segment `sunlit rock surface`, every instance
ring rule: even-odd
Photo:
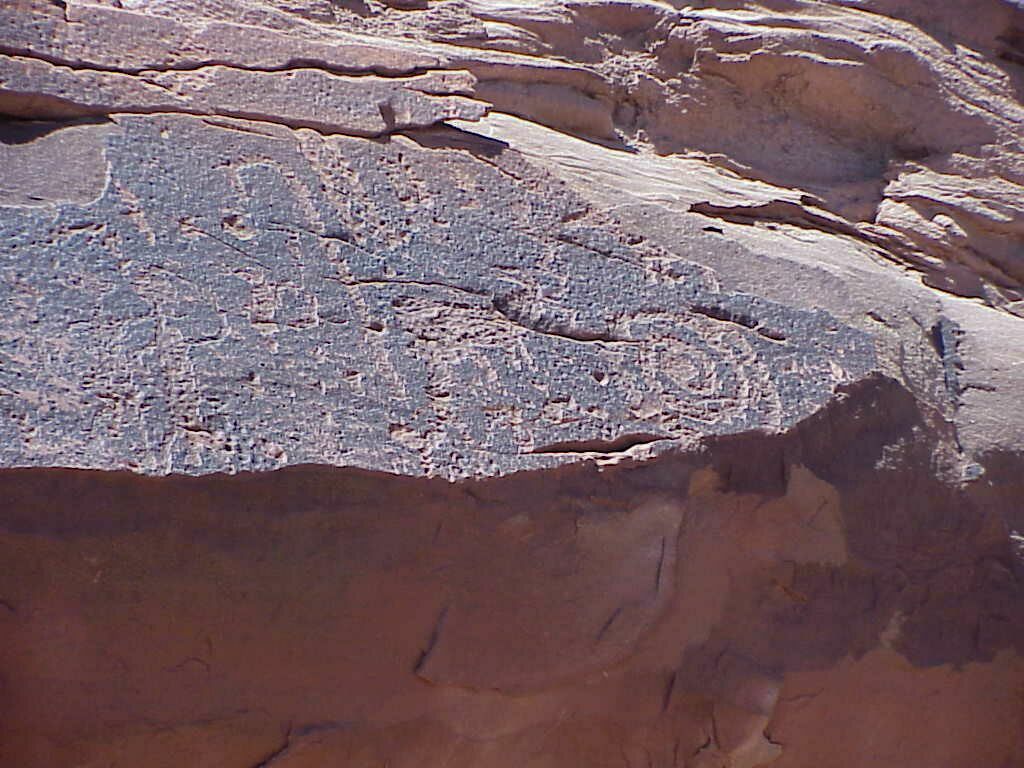
[[[164,766],[511,766],[1016,768],[1024,759],[1024,191],[1024,10],[1017,2],[927,3],[917,0],[733,2],[414,0],[124,0],[98,4],[15,0],[0,7],[0,738],[0,765],[21,768]]]

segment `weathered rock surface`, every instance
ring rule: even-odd
[[[491,0],[119,0],[96,2],[17,0],[0,8],[0,612],[0,765],[21,768],[75,766],[808,766],[1024,767],[1024,158],[1024,7],[1006,0],[958,4],[895,0],[668,3],[643,0],[520,3]]]

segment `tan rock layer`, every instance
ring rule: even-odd
[[[145,72],[135,75],[64,67],[29,58],[0,56],[0,109],[7,114],[29,118],[56,119],[87,116],[173,112],[197,115],[234,117],[369,138],[399,130],[432,125],[447,119],[479,119],[486,111],[487,105],[467,97],[475,80],[467,72],[437,72],[404,78],[358,77],[344,76],[305,67],[266,73],[215,65],[184,72]]]
[[[222,0],[167,2],[130,9],[70,2],[65,11],[43,0],[30,0],[0,9],[0,52],[78,68],[75,74],[6,61],[9,91],[0,109],[11,115],[46,118],[158,109],[244,116],[356,135],[381,135],[391,120],[376,113],[386,86],[366,80],[366,94],[328,74],[407,75],[434,69],[470,71],[477,79],[473,97],[500,111],[591,139],[660,154],[699,153],[745,177],[771,182],[783,202],[795,196],[812,202],[782,223],[804,226],[838,217],[893,259],[922,272],[930,285],[1020,314],[1024,293],[1019,256],[1024,243],[1019,227],[1024,176],[1021,154],[1024,12],[1010,3],[989,0],[969,12],[947,9],[924,22],[911,3],[768,3],[748,8],[674,8],[664,3],[604,0],[575,4],[438,3],[360,15],[336,9],[286,11],[257,3],[244,6],[251,22],[231,21],[238,9]],[[403,96],[396,107],[395,130],[483,114],[485,107],[455,97],[468,95],[459,87],[441,102]],[[200,74],[148,75],[144,83],[129,83],[115,75],[204,69]],[[231,69],[290,70],[291,74],[260,77]],[[778,223],[775,216],[750,222]]]

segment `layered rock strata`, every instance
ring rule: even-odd
[[[0,766],[577,766],[1024,766],[1024,485],[1024,325],[1024,9],[1012,1],[929,5],[908,0],[670,3],[636,0],[570,2],[181,0],[100,2],[19,0],[0,9],[0,536]]]

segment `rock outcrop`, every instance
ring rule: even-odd
[[[1024,30],[1024,6],[1008,0],[930,4],[915,0],[770,0],[763,2],[408,0],[16,0],[0,8],[0,555],[0,765],[21,768],[127,766],[559,766],[1011,768],[1024,765]]]

